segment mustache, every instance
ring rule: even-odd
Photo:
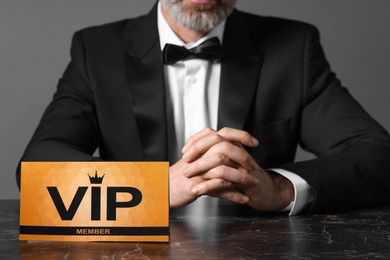
[[[202,32],[207,32],[211,30],[228,17],[233,10],[236,0],[219,0],[214,3],[216,4],[198,4],[190,2],[190,3],[185,2],[182,0],[161,0],[161,2],[167,10],[169,14],[176,22],[184,27],[197,31]]]

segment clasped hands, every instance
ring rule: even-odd
[[[282,209],[288,206],[294,198],[294,189],[292,183],[287,179],[279,174],[266,171],[260,166],[257,163],[247,151],[244,147],[257,147],[260,142],[247,132],[231,128],[224,128],[218,131],[206,128],[188,139],[182,150],[183,156],[178,162],[170,167],[170,206],[174,208],[189,204],[194,201],[199,197],[205,195],[216,197],[238,203],[243,204],[247,204],[253,208],[262,211],[273,211]]]

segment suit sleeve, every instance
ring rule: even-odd
[[[99,135],[93,96],[93,92],[89,85],[88,73],[85,64],[85,56],[82,38],[79,32],[73,36],[71,51],[71,61],[59,82],[55,93],[51,102],[45,111],[39,124],[22,158],[22,161],[84,161],[97,160],[92,155],[98,146],[99,140]],[[20,173],[18,169],[17,174],[17,182],[20,183]]]
[[[303,65],[304,77],[304,102],[301,117],[301,125],[300,138],[302,147],[316,155],[317,159],[285,165],[282,168],[300,175],[314,190],[316,194],[316,199],[310,208],[309,212],[345,210],[351,208],[378,205],[390,202],[390,138],[387,132],[365,112],[361,106],[352,98],[347,89],[342,86],[330,69],[319,42],[319,34],[315,28],[310,27],[306,35]]]

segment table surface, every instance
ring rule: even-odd
[[[220,203],[218,207],[205,213],[202,217],[185,215],[183,210],[175,210],[171,212],[170,243],[136,243],[78,242],[27,242],[18,240],[19,200],[0,200],[0,259],[161,259],[309,259],[313,258],[334,259],[390,259],[390,207],[360,210],[341,214],[295,216],[289,217],[284,214],[263,214],[252,211],[244,207],[227,203]]]

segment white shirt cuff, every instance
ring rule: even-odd
[[[291,181],[294,187],[294,201],[291,202],[291,204],[281,211],[290,211],[289,216],[297,215],[310,203],[315,199],[314,193],[309,185],[306,181],[296,174],[286,170],[282,169],[268,169],[275,172],[276,172]]]

